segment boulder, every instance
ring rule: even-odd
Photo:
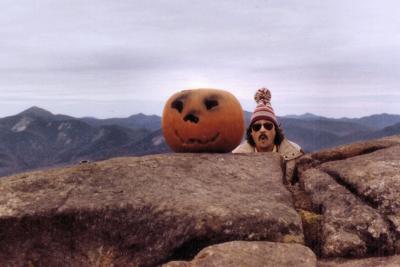
[[[400,256],[391,256],[389,257],[380,257],[360,259],[356,259],[350,260],[346,259],[324,260],[319,261],[318,263],[318,267],[396,267],[400,266]]]
[[[400,237],[400,146],[394,146],[389,148],[380,150],[375,152],[351,158],[344,161],[335,161],[322,164],[320,168],[325,172],[328,173],[356,195],[363,200],[365,204],[375,209],[385,216],[395,230],[398,237]],[[396,238],[398,243],[400,238]]]
[[[328,174],[317,169],[310,169],[302,173],[301,178],[305,191],[310,195],[315,210],[318,210],[323,216],[321,233],[320,237],[321,251],[323,257],[344,256],[364,256],[370,254],[392,253],[393,247],[393,241],[390,226],[382,215],[377,211],[360,200],[348,190],[339,184]]]
[[[400,136],[393,136],[387,138],[351,144],[306,155],[299,160],[298,171],[298,176],[300,183],[300,187],[308,196],[312,207],[310,211],[323,216],[320,222],[321,233],[313,243],[319,244],[320,248],[314,250],[323,257],[340,257],[355,256],[360,257],[386,255],[400,252],[400,182]]]
[[[321,150],[313,153],[307,154],[298,160],[299,171],[313,167],[317,166],[325,162],[341,160],[369,153],[394,146],[400,145],[400,135],[396,135],[379,139],[359,142]]]
[[[205,246],[232,240],[259,240],[303,243],[301,219],[293,207],[291,195],[283,183],[282,159],[277,153],[246,155],[218,154],[170,154],[114,159],[64,168],[20,174],[0,179],[0,266],[42,265],[47,266],[65,265],[82,266],[153,266],[175,259],[189,259]]]
[[[234,241],[211,246],[204,249],[191,261],[179,261],[171,262],[162,266],[163,267],[235,267],[239,266],[254,267],[274,267],[278,266],[283,267],[315,267],[317,264],[317,260],[315,255],[309,248],[299,244],[290,244],[256,241],[252,242],[238,241]]]
[[[377,209],[381,212],[392,217],[398,217],[400,214],[400,146],[395,146],[390,148],[384,149],[368,154],[341,161],[329,162],[322,165],[321,169],[342,183],[371,206]],[[400,228],[394,221],[396,228]]]

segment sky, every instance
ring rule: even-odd
[[[13,115],[32,106],[39,106],[57,114],[65,114],[78,117],[91,116],[100,118],[123,117],[138,113],[161,115],[165,101],[174,93],[185,89],[202,88],[215,88],[229,91],[237,97],[245,110],[253,111],[256,106],[252,96],[259,87],[268,87],[272,94],[272,105],[277,115],[312,113],[329,117],[358,117],[380,113],[400,114],[400,2],[396,0],[306,0],[240,0],[220,1],[162,0],[143,1],[123,0],[34,0],[0,0],[0,117]]]

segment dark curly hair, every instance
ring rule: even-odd
[[[285,137],[284,136],[283,129],[282,131],[281,125],[277,125],[274,123],[276,133],[275,137],[274,142],[275,145],[279,146]],[[251,134],[252,130],[251,128],[252,124],[247,128],[246,133],[246,139],[249,144],[254,147],[255,145],[255,143]]]

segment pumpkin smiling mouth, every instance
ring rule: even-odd
[[[212,138],[207,140],[203,140],[196,138],[190,138],[187,140],[185,140],[179,135],[177,130],[175,130],[175,134],[181,142],[181,143],[186,144],[199,144],[203,145],[215,142],[218,138],[220,135],[220,133],[219,132],[215,134]]]

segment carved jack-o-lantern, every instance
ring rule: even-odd
[[[165,105],[163,112],[162,123],[163,134],[168,145],[176,152],[230,152],[241,142],[244,132],[244,117],[242,107],[236,98],[230,93],[222,90],[212,89],[195,89],[191,90],[185,90],[171,96]]]

